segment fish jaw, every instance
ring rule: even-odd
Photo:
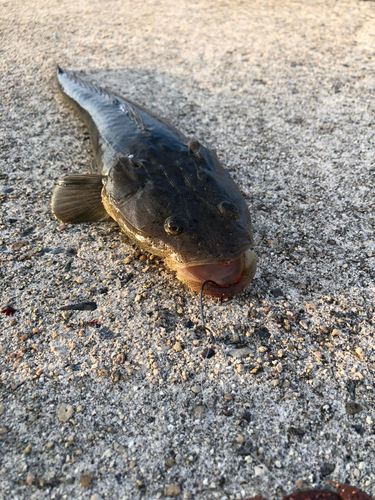
[[[204,282],[208,280],[214,281],[216,285],[208,282],[204,289],[204,293],[208,295],[220,297],[230,297],[235,295],[242,291],[252,280],[256,271],[256,267],[257,257],[254,251],[248,249],[237,258],[229,262],[206,263],[189,265],[177,268],[177,278],[195,291],[200,291]]]

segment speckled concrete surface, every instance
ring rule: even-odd
[[[1,2],[0,247],[2,299],[0,369],[0,499],[154,499],[172,496],[182,499],[241,499],[259,493],[272,500],[298,489],[327,487],[326,480],[348,482],[375,494],[374,328],[375,270],[374,231],[375,2],[365,1],[155,1],[24,1]],[[239,183],[252,211],[259,269],[252,285],[232,300],[204,299],[206,319],[215,336],[211,344],[216,354],[202,365],[201,353],[210,340],[200,326],[198,296],[183,287],[160,261],[136,250],[112,223],[63,226],[50,216],[49,202],[54,180],[68,173],[87,172],[93,155],[85,128],[58,95],[54,74],[56,63],[133,100],[170,120],[188,136],[218,149],[218,156]],[[95,301],[96,310],[60,311],[65,305]]]

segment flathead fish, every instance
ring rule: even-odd
[[[214,296],[232,296],[243,290],[252,280],[256,270],[256,255],[252,249],[253,243],[250,214],[247,205],[236,184],[220,163],[215,153],[195,140],[189,140],[170,123],[131,101],[90,83],[73,74],[58,67],[57,78],[62,94],[84,121],[90,133],[97,170],[89,174],[65,176],[56,182],[52,196],[51,209],[54,216],[63,223],[77,223],[103,220],[109,216],[117,222],[124,233],[146,251],[164,258],[168,267],[176,272],[177,278],[197,292],[206,280],[213,280],[216,284],[208,283],[204,292]]]

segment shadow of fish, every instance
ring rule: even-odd
[[[189,141],[175,127],[138,105],[85,81],[74,74],[58,67],[57,76],[61,92],[87,125],[93,146],[97,172],[86,175],[70,175],[58,180],[54,188],[51,204],[52,214],[63,223],[75,223],[104,220],[109,215],[117,222],[122,230],[143,249],[164,258],[167,265],[176,272],[178,279],[198,292],[205,280],[213,280],[216,284],[208,284],[204,293],[216,296],[232,296],[241,291],[251,282],[256,270],[256,256],[252,249],[253,243],[250,215],[246,203],[237,186],[222,166],[215,154],[195,140]]]

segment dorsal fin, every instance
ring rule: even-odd
[[[64,70],[57,65],[57,75],[59,81],[59,76],[65,75],[72,81],[83,88],[95,93],[98,95],[107,99],[113,104],[117,105],[119,110],[125,113],[135,124],[138,129],[147,136],[149,135],[145,125],[137,109],[133,104],[105,89],[83,80],[73,72]]]
[[[128,117],[134,121],[138,129],[146,135],[149,136],[148,132],[144,123],[137,109],[130,103],[124,100],[122,100],[120,104],[119,109],[127,114]]]

